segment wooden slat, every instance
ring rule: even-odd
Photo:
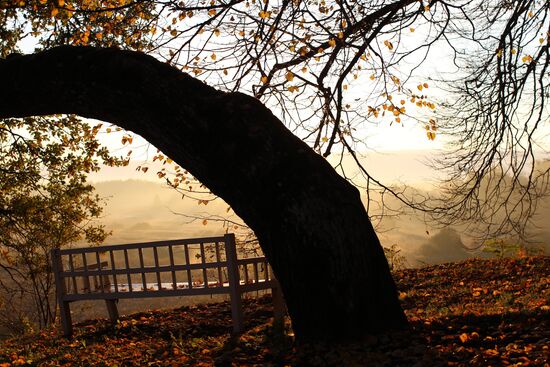
[[[220,250],[220,246],[218,241],[216,241],[215,246],[216,258],[216,262],[220,263],[221,259]],[[219,284],[223,285],[224,281],[223,283],[222,267],[220,266],[217,267],[218,273],[218,280]]]
[[[89,294],[90,292],[91,294],[91,286],[88,272],[87,265],[86,254],[84,253],[82,253],[83,265],[83,270],[82,274],[84,278],[84,289],[87,289]]]
[[[157,247],[154,247],[153,250],[155,264],[156,270],[157,268],[156,275],[158,287],[160,290],[161,286],[161,278],[159,270],[158,272],[159,267],[159,263],[158,252]]]
[[[138,243],[114,245],[99,246],[93,247],[88,247],[64,249],[60,250],[62,255],[71,254],[89,253],[98,251],[101,252],[115,250],[125,250],[155,247],[173,245],[180,245],[197,244],[202,242],[207,243],[218,241],[223,241],[225,237],[205,237],[203,238],[181,239],[175,240],[159,241]]]
[[[97,283],[99,279],[99,285],[102,293],[103,291],[104,293],[104,287],[103,276],[101,275],[99,275],[98,279],[96,278],[94,278],[94,282],[97,289]],[[99,252],[96,252],[96,259],[97,265],[99,268],[100,271],[102,269],[102,265]]]
[[[129,288],[129,292],[132,292],[133,290],[132,282],[131,277],[129,270],[130,270],[128,253],[127,249],[124,249],[124,254],[126,270],[128,283]]]
[[[77,294],[78,292],[78,288],[76,278],[75,276],[72,277],[73,289],[73,293]],[[69,254],[69,269],[72,271],[74,271],[74,262],[73,255],[71,254]]]
[[[253,263],[254,277],[254,282],[257,283],[258,283],[259,279],[258,268],[258,263]]]
[[[225,294],[229,293],[229,287],[219,287],[215,288],[211,287],[212,288],[204,288],[182,289],[172,290],[150,291],[119,292],[117,293],[107,293],[79,294],[77,295],[71,294],[64,296],[65,301],[92,300],[115,299],[147,298],[160,297],[169,297],[176,296],[197,295]]]
[[[169,252],[170,267],[172,268],[171,272],[172,278],[172,285],[173,289],[177,289],[177,283],[176,274],[174,270],[175,263],[174,262],[174,257],[172,244],[168,246]]]
[[[200,250],[201,260],[203,279],[205,289],[206,288],[208,288],[208,283],[207,270],[205,266],[206,256],[204,248],[204,243],[201,242],[200,245]]]
[[[244,283],[247,284],[249,283],[248,266],[247,264],[244,264],[243,269],[244,267]]]
[[[141,268],[141,267],[125,269],[117,269],[113,270],[111,269],[105,268],[101,270],[89,270],[88,273],[91,276],[99,275],[128,274],[154,273],[159,272],[182,271],[199,270],[203,270],[203,264],[192,264],[188,265],[174,265],[173,267],[168,265],[156,267],[152,266],[146,267]],[[74,270],[76,271],[66,271],[61,274],[66,277],[75,276],[79,277],[84,275],[83,271]],[[215,268],[221,266],[226,266],[227,262],[214,262],[205,264],[205,268]]]
[[[186,264],[189,267],[190,265],[190,260],[188,246],[186,243],[184,246],[184,252]],[[188,288],[191,289],[193,287],[192,282],[191,269],[189,268],[187,270],[188,284]]]
[[[111,270],[116,270],[116,268],[114,256],[114,252],[112,251],[110,251],[111,266]],[[117,278],[116,274],[112,273],[113,277],[115,292],[118,292],[118,285]]]
[[[142,248],[138,248],[138,252],[139,258],[140,266],[143,270],[144,266],[143,251],[143,249]],[[145,291],[147,284],[146,279],[145,272],[141,272],[141,275],[143,288]]]

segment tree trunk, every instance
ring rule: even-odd
[[[107,121],[139,134],[195,176],[214,193],[224,199],[254,231],[281,284],[296,336],[301,339],[355,339],[365,334],[405,328],[407,321],[397,299],[396,289],[380,244],[362,204],[358,190],[337,174],[328,163],[288,130],[267,108],[254,98],[240,93],[226,93],[216,90],[178,70],[140,53],[116,50],[75,47],[60,47],[34,55],[14,56],[0,62],[0,78],[2,85],[0,92],[0,117],[17,117],[65,113]]]

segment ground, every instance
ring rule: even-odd
[[[167,310],[142,312],[122,317],[119,324],[114,327],[105,319],[92,320],[75,325],[75,338],[69,340],[62,338],[56,329],[52,328],[33,334],[0,342],[0,366],[135,366],[303,366],[550,366],[550,257],[531,257],[518,259],[488,260],[475,260],[400,271],[394,274],[403,306],[411,325],[411,332],[366,337],[363,341],[338,345],[322,344],[298,344],[294,341],[289,321],[285,327],[285,335],[278,334],[271,326],[272,307],[269,297],[246,300],[247,330],[241,337],[231,338],[230,305],[226,302]]]

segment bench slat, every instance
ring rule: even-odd
[[[217,241],[224,241],[224,237],[206,237],[202,238],[183,239],[159,241],[138,243],[115,245],[109,245],[90,247],[86,247],[62,249],[60,251],[60,255],[87,253],[94,252],[101,251],[99,252],[109,251],[137,249],[142,248],[161,247],[171,245],[182,245],[197,244],[201,242],[208,243],[213,243]]]

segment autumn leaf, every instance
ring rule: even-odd
[[[290,71],[288,71],[285,76],[285,79],[290,82],[291,81],[294,79],[294,74]]]

